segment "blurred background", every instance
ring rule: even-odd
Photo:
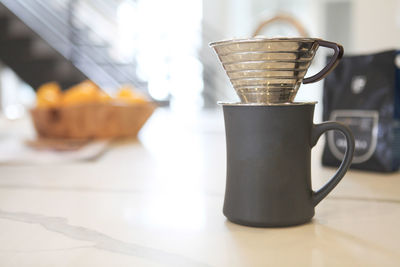
[[[1,112],[6,118],[13,119],[20,118],[35,101],[34,90],[45,82],[56,81],[65,89],[86,79],[92,80],[108,93],[112,93],[122,84],[130,84],[160,104],[176,110],[194,111],[217,107],[217,101],[236,101],[236,96],[214,53],[208,46],[211,41],[251,36],[262,23],[278,15],[291,16],[304,28],[306,35],[340,43],[344,46],[346,55],[375,52],[386,49],[396,48],[400,42],[400,0],[251,0],[247,1],[235,0],[172,0],[168,1],[156,0],[0,0],[0,88]],[[270,37],[302,35],[292,24],[278,20],[261,29],[260,34]],[[297,100],[322,101],[322,82],[314,84],[301,86]],[[308,74],[316,73],[323,67],[326,55],[324,49],[320,49]],[[321,105],[317,105],[317,119],[321,111]]]

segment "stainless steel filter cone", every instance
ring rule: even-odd
[[[318,81],[324,78],[337,64],[343,54],[343,48],[341,45],[319,39],[307,38],[276,38],[272,39],[262,38],[252,38],[248,39],[243,39],[229,40],[211,43],[210,46],[214,48],[233,86],[242,102],[247,103],[278,103],[293,102],[301,83],[309,83]],[[333,49],[335,53],[327,66],[314,76],[303,79],[319,46],[329,47]]]

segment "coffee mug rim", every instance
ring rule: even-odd
[[[247,43],[266,42],[314,42],[317,40],[322,40],[321,38],[293,37],[294,38],[286,37],[271,38],[261,37],[255,37],[251,38],[245,38],[231,39],[227,39],[219,41],[209,43],[210,48],[211,47],[236,43]]]
[[[310,105],[314,105],[318,103],[317,101],[307,102],[293,102],[275,103],[250,103],[232,102],[226,102],[218,101],[217,103],[218,105],[227,106],[267,106],[265,107],[272,106],[299,106]]]

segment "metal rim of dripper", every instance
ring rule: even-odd
[[[227,106],[292,106],[311,105],[315,105],[319,102],[316,101],[306,102],[292,102],[274,103],[250,103],[232,102],[226,102],[218,101],[217,103],[218,105]]]
[[[229,39],[223,40],[209,43],[210,48],[211,47],[219,45],[223,45],[233,43],[241,43],[262,42],[280,42],[284,41],[293,42],[306,41],[313,42],[317,40],[322,40],[319,38],[304,38],[300,37],[288,38],[270,38],[256,37],[252,37],[254,38],[249,38]]]

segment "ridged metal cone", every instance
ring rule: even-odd
[[[217,54],[236,92],[243,103],[284,103],[293,101],[314,56],[318,47],[318,43],[313,38],[276,38],[272,39],[260,38],[253,38],[249,39],[240,39],[215,42],[210,44]]]

